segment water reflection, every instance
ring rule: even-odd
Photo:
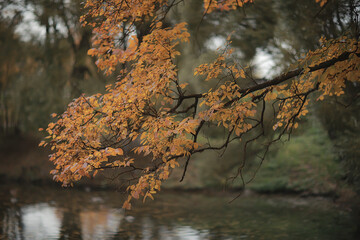
[[[0,237],[1,240],[2,235],[8,239],[38,240],[57,239],[69,239],[76,237],[77,229],[73,224],[69,226],[68,222],[64,222],[64,212],[57,207],[51,206],[47,203],[38,203],[40,204],[35,204],[24,206],[19,209],[15,208],[10,208],[6,210],[2,222],[2,233]],[[119,230],[120,225],[124,215],[123,209],[108,209],[104,208],[100,210],[85,210],[80,212],[78,216],[70,214],[70,218],[79,220],[80,230],[81,234],[80,238],[84,240],[112,239]]]
[[[206,230],[200,231],[194,229],[190,226],[180,226],[176,225],[170,226],[162,225],[156,226],[154,220],[149,217],[142,217],[138,226],[142,232],[135,231],[126,233],[122,227],[121,223],[125,220],[127,226],[134,221],[134,216],[128,216],[125,218],[123,209],[109,208],[102,206],[100,210],[91,210],[87,209],[79,212],[78,216],[72,215],[72,219],[78,219],[81,233],[77,238],[84,240],[113,239],[119,239],[115,237],[123,236],[126,239],[134,239],[149,240],[153,239],[170,240],[198,240],[209,239],[209,231]],[[7,209],[6,213],[3,220],[3,233],[7,239],[41,240],[52,239],[72,239],[78,231],[76,226],[65,232],[63,224],[67,226],[66,215],[64,219],[64,211],[47,203],[40,203],[24,206],[19,209],[13,208]],[[128,226],[123,227],[128,228]]]
[[[298,199],[284,198],[255,198],[241,199],[234,204],[228,205],[224,197],[211,197],[198,194],[186,194],[181,196],[174,194],[169,194],[159,198],[153,202],[138,206],[133,211],[127,212],[120,208],[122,200],[119,194],[111,192],[87,193],[75,190],[64,192],[48,190],[47,195],[35,194],[39,190],[33,189],[28,192],[24,191],[23,195],[18,197],[18,202],[12,202],[9,196],[0,195],[0,239],[20,240],[39,239],[80,239],[84,240],[103,239],[148,240],[214,240],[261,239],[352,239],[355,233],[356,223],[350,216],[348,212],[336,208],[327,200],[307,200],[301,199],[301,205]],[[36,199],[28,200],[37,195]]]
[[[171,228],[169,228],[165,226],[161,226],[159,230],[159,234],[162,238],[160,239],[169,240],[200,240],[211,239],[208,230],[204,230],[200,231],[196,230],[189,226],[174,226]],[[230,240],[233,238],[228,238],[226,239]]]
[[[35,239],[39,240],[54,239],[59,239],[61,226],[63,215],[61,211],[55,207],[50,206],[48,203],[41,203],[32,205],[21,207],[21,220],[23,227],[22,232],[25,240],[30,240]]]
[[[5,213],[4,213],[2,229],[3,236],[8,238],[9,239],[16,239],[14,240],[22,239],[21,234],[21,229],[20,222],[21,224],[20,212],[13,209],[7,209]]]
[[[83,240],[111,239],[117,233],[124,215],[122,209],[102,209],[97,211],[93,210],[87,210],[80,212],[80,217],[82,237]]]

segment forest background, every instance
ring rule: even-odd
[[[48,159],[49,150],[36,147],[43,135],[37,131],[53,120],[52,113],[63,113],[70,101],[83,93],[90,94],[105,91],[105,85],[116,82],[116,75],[105,76],[95,65],[96,60],[87,55],[92,36],[91,29],[82,27],[78,21],[82,14],[81,1],[51,0],[8,0],[0,3],[0,132],[0,176],[3,181],[11,180],[37,182],[48,182],[51,178],[49,172],[52,166]],[[179,60],[181,78],[185,79],[193,75],[194,67],[217,58],[217,48],[224,45],[229,32],[234,30],[231,47],[235,49],[241,66],[248,66],[246,73],[259,79],[276,75],[288,69],[309,51],[319,47],[319,39],[323,36],[329,39],[347,34],[359,36],[359,1],[349,0],[329,1],[323,7],[311,0],[302,1],[299,5],[297,1],[279,0],[258,0],[248,7],[236,12],[218,13],[203,17],[203,2],[192,0],[179,5],[166,16],[170,21],[187,21],[193,44],[183,47]],[[280,142],[273,146],[259,170],[258,148],[255,143],[249,147],[249,164],[245,172],[246,177],[251,178],[256,172],[256,177],[247,187],[258,192],[300,192],[304,194],[336,196],[360,191],[359,135],[360,131],[359,122],[360,118],[359,85],[350,83],[342,97],[330,97],[311,106],[309,115],[301,119],[300,127],[292,134],[290,141]],[[242,188],[242,183],[238,180],[231,182],[227,181],[234,175],[241,156],[238,151],[242,144],[238,142],[231,145],[224,154],[208,152],[195,156],[190,165],[185,180],[179,184],[182,171],[174,171],[165,188],[205,189]],[[114,182],[108,180],[108,176],[100,176],[85,183],[100,186],[111,186]],[[208,87],[208,82],[191,82],[190,88],[197,92]],[[224,136],[223,132],[209,130],[208,138],[214,142]]]

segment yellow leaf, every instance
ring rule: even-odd
[[[161,28],[162,26],[162,22],[157,22],[156,24],[156,28]]]
[[[127,201],[125,201],[122,207],[123,208],[127,210],[131,210],[131,203],[130,203]]]

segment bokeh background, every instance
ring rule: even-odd
[[[7,207],[12,205],[11,199],[17,199],[24,187],[33,186],[36,193],[36,186],[44,186],[54,189],[60,188],[49,175],[52,165],[48,160],[50,149],[37,147],[43,136],[38,130],[52,121],[51,113],[61,114],[72,100],[84,93],[88,95],[105,91],[105,85],[116,81],[116,75],[105,76],[96,66],[96,60],[86,54],[91,45],[92,29],[82,27],[79,22],[83,3],[79,0],[2,0],[0,4],[0,182],[4,190],[2,201]],[[211,61],[216,56],[218,47],[223,47],[228,34],[233,31],[231,47],[235,49],[238,63],[247,67],[247,73],[256,78],[269,79],[290,68],[309,51],[318,48],[320,37],[335,38],[345,34],[359,38],[359,22],[360,2],[356,0],[331,0],[322,8],[312,0],[295,1],[283,0],[256,0],[254,4],[238,11],[214,13],[203,18],[203,1],[190,0],[178,5],[166,18],[168,26],[175,22],[187,21],[192,43],[181,46],[182,55],[178,59],[180,79],[190,82],[189,91],[197,93],[212,86],[193,76],[193,69],[202,63]],[[360,85],[349,82],[344,95],[337,97],[329,97],[310,106],[310,114],[301,119],[300,126],[292,135],[290,141],[281,141],[272,147],[265,161],[261,164],[257,155],[260,151],[261,141],[249,146],[248,167],[244,175],[248,180],[256,173],[254,180],[245,187],[254,194],[280,193],[301,196],[319,196],[339,202],[354,210],[360,189]],[[242,142],[236,142],[223,154],[212,152],[194,156],[184,181],[180,184],[181,170],[173,172],[172,178],[163,186],[170,191],[180,190],[213,191],[240,191],[243,187],[240,179],[230,183],[228,179],[236,174],[237,167],[242,160]],[[80,189],[118,189],[117,183],[100,174],[98,178],[82,181],[75,186]],[[213,142],[221,140],[225,133],[208,128],[208,136]],[[339,229],[339,236],[344,233],[356,232],[356,228],[346,222],[340,224],[344,232]],[[3,226],[3,235],[11,239],[18,239],[16,234],[9,235]],[[92,205],[102,201],[100,196],[91,196]],[[81,237],[74,229],[68,226],[69,235]],[[86,218],[98,218],[96,213],[87,213]],[[265,138],[272,138],[274,134],[269,132]],[[349,222],[355,223],[354,219],[349,217]],[[24,197],[32,194],[25,191]],[[202,201],[200,196],[193,201]],[[194,235],[201,236],[200,230]],[[143,239],[158,239],[154,234],[152,238]],[[91,239],[83,234],[83,239]],[[75,208],[71,212],[81,211]],[[13,215],[4,215],[9,219]]]

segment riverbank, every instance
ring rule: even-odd
[[[302,136],[296,137],[275,154],[269,156],[269,160],[263,163],[259,171],[252,182],[247,184],[244,191],[239,177],[236,183],[231,185],[227,181],[225,176],[219,179],[206,172],[212,173],[215,167],[203,166],[206,159],[196,159],[192,160],[184,181],[179,183],[182,172],[181,168],[173,172],[171,178],[163,184],[163,189],[180,191],[209,192],[232,192],[248,194],[284,194],[304,197],[317,196],[343,201],[347,201],[357,196],[353,190],[339,178],[339,168],[326,151],[330,144],[323,141],[316,146],[308,147],[314,142],[324,138],[316,131],[315,133],[306,135],[306,139]],[[0,144],[0,183],[5,184],[17,183],[21,185],[26,184],[37,184],[47,186],[56,186],[61,185],[52,181],[52,177],[49,173],[53,166],[48,160],[50,149],[38,147],[39,140],[31,137],[17,137],[8,139]],[[93,189],[118,189],[120,185],[117,181],[112,181],[104,174],[100,173],[96,178],[82,180],[74,185],[82,189],[88,188]],[[316,156],[321,152],[326,152],[321,156]],[[253,173],[249,172],[246,176],[248,178]],[[210,159],[210,164],[214,160]]]

